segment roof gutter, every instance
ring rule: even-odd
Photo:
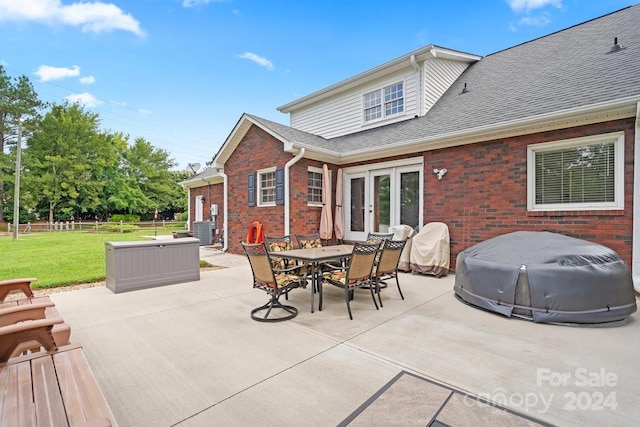
[[[287,162],[284,169],[284,235],[290,235],[290,171],[291,166],[298,162],[305,154],[305,148],[300,148],[298,154]],[[226,191],[226,185],[225,187],[225,193]]]
[[[604,121],[632,117],[636,114],[636,105],[640,100],[638,95],[622,99],[586,106],[573,108],[558,112],[547,113],[536,116],[522,118],[500,123],[489,124],[466,130],[440,134],[424,138],[420,138],[387,145],[383,148],[375,147],[369,150],[362,150],[339,154],[338,164],[351,163],[389,156],[409,153],[418,150],[432,150],[468,144],[521,135],[566,127],[570,125],[574,126],[590,124]]]

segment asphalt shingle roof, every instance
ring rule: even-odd
[[[416,141],[438,136],[571,109],[640,95],[640,5],[635,5],[487,56],[469,67],[424,116],[327,140],[321,137],[255,116],[249,117],[287,140],[333,151],[337,154],[354,153],[363,150],[370,150],[408,141]],[[616,36],[623,49],[610,54]],[[460,94],[466,82],[468,93]]]
[[[439,100],[425,116],[399,123],[331,139],[330,144],[338,152],[353,152],[360,149],[429,137],[589,105],[627,97],[640,95],[640,4],[487,56],[468,68]],[[616,36],[623,49],[615,53],[609,53]],[[469,93],[460,94],[466,82]]]

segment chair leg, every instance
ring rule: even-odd
[[[283,304],[279,302],[279,295],[273,295],[271,299],[267,303],[260,307],[256,308],[251,311],[251,316],[253,320],[264,322],[276,322],[293,319],[298,313],[296,308],[292,306]],[[280,309],[289,314],[282,317],[269,318],[270,313],[274,309]],[[258,313],[265,310],[266,312],[264,316],[257,316]]]
[[[349,316],[352,321],[353,319],[353,318],[350,306],[350,290],[347,286],[347,288],[345,288],[345,298]]]
[[[371,294],[372,299],[376,308],[376,310],[379,310],[379,308],[375,298],[374,290],[375,288],[375,292],[378,292],[378,296],[379,298],[379,293],[377,287],[377,281],[374,281],[374,283],[370,283],[369,285],[369,289]]]
[[[397,285],[399,293],[400,293],[402,300],[404,300],[404,297],[400,287],[398,278],[397,273],[395,277]]]
[[[383,304],[381,299],[380,284],[379,279],[377,278],[375,278],[376,292],[378,296],[378,300],[380,304],[380,307],[383,307]]]

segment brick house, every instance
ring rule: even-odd
[[[640,152],[640,56],[640,5],[636,5],[484,57],[430,45],[277,108],[290,116],[289,127],[245,113],[240,118],[206,171],[185,182],[190,194],[190,221],[208,217],[211,203],[218,204],[218,224],[224,224],[226,250],[239,254],[250,222],[261,221],[268,236],[319,231],[322,164],[329,165],[334,195],[336,170],[343,169],[345,240],[360,240],[370,231],[384,231],[389,225],[406,224],[419,229],[428,222],[443,221],[450,227],[452,267],[459,251],[491,237],[517,230],[553,231],[611,246],[631,266],[640,264],[640,256],[632,250],[640,235],[640,215],[633,214],[640,206],[640,169],[634,169],[635,158]]]

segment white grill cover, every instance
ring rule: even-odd
[[[400,261],[399,259],[398,269],[406,272],[411,271],[410,262],[410,254],[412,243],[412,239],[416,232],[411,226],[407,225],[390,226],[388,231],[394,234],[393,240],[402,240],[407,239],[407,242],[401,254]]]
[[[413,237],[410,255],[410,261],[411,269],[414,273],[431,274],[437,277],[440,277],[448,274],[450,263],[450,243],[449,230],[447,225],[441,222],[432,222],[425,225],[422,230]]]

